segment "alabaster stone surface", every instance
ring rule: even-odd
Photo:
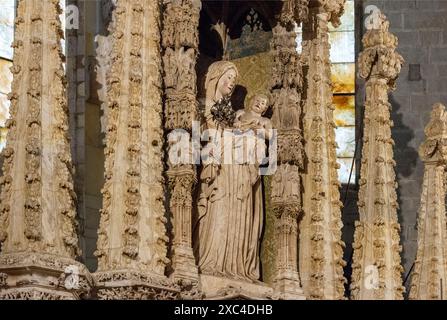
[[[420,147],[419,154],[425,165],[420,207],[418,215],[418,247],[415,265],[411,277],[411,282],[409,298],[417,300],[435,300],[446,299],[447,289],[443,282],[447,274],[447,236],[446,213],[445,209],[447,148],[446,149],[447,135],[447,114],[444,105],[438,103],[433,106],[430,120],[425,129],[426,139]]]
[[[174,1],[167,0],[163,2],[163,22],[162,39],[164,74],[165,103],[164,107],[165,119],[164,126],[170,141],[171,130],[182,129],[190,135],[194,121],[198,121],[197,82],[197,77],[195,69],[198,55],[198,35],[200,13],[202,5],[201,1],[197,0]],[[172,248],[170,269],[172,278],[184,288],[184,298],[198,297],[197,293],[200,288],[198,276],[198,270],[192,247],[192,214],[193,202],[192,195],[197,182],[196,169],[191,159],[183,163],[174,164],[169,161],[167,174],[169,181],[169,217],[172,222],[173,228],[171,236],[172,240]],[[171,151],[171,144],[167,148],[168,155]],[[191,142],[191,135],[186,139]]]
[[[343,12],[345,0],[326,0],[324,1],[312,1],[307,21],[303,25],[303,43],[302,64],[308,68],[306,81],[307,97],[304,107],[303,131],[304,135],[306,160],[306,168],[302,176],[303,180],[303,206],[304,214],[300,227],[300,237],[299,244],[300,248],[299,265],[304,292],[309,299],[343,299],[346,280],[343,273],[343,269],[346,264],[343,260],[343,252],[345,245],[341,239],[342,222],[341,217],[340,185],[337,172],[339,167],[336,157],[335,126],[333,114],[331,72],[330,68],[328,32],[329,22],[335,26],[339,26],[339,18]]]
[[[0,212],[0,239],[2,250],[0,257],[0,272],[1,276],[0,299],[75,299],[88,295],[93,284],[87,269],[75,260],[79,253],[75,204],[76,196],[74,189],[72,176],[74,171],[70,150],[68,126],[68,112],[66,92],[66,80],[62,62],[64,57],[60,43],[62,35],[59,0],[43,1],[19,1],[15,23],[14,62],[11,70],[13,74],[12,92],[8,95],[11,102],[10,118],[7,122],[8,134],[6,147],[3,152],[4,157],[3,174],[1,179]],[[71,276],[69,269],[77,274],[78,286],[64,285],[67,276]]]
[[[96,48],[87,53],[96,55],[96,85],[88,86],[88,59],[76,52],[87,47],[85,30],[69,32],[68,41],[80,41],[66,65],[67,70],[76,70],[73,87],[68,96],[74,103],[75,125],[90,123],[79,114],[86,105],[87,87],[99,89],[87,103],[96,103],[103,112],[101,124],[104,141],[105,172],[97,244],[88,248],[98,258],[98,268],[93,275],[77,259],[79,254],[76,204],[84,207],[83,189],[77,193],[83,198],[77,201],[72,177],[74,173],[70,148],[70,131],[77,137],[84,129],[69,127],[59,0],[19,0],[16,17],[11,106],[0,191],[0,299],[161,299],[345,299],[345,288],[341,210],[333,115],[330,58],[329,28],[339,26],[345,0],[283,0],[268,20],[270,24],[262,39],[272,36],[269,53],[259,54],[258,59],[242,58],[235,63],[226,60],[242,41],[230,39],[231,27],[219,20],[211,27],[222,39],[223,59],[210,65],[204,80],[197,73],[201,14],[211,14],[211,7],[202,10],[203,0],[100,0],[102,19],[110,26],[109,32],[95,38]],[[396,52],[397,38],[389,32],[389,23],[381,15],[379,29],[368,30],[363,40],[364,50],[359,58],[359,76],[367,81],[359,203],[360,220],[356,223],[351,290],[351,299],[403,299],[394,154],[388,94],[395,86],[404,59]],[[418,252],[411,282],[410,299],[439,299],[447,294],[446,275],[447,234],[445,217],[446,115],[444,106],[436,104],[426,131],[427,138],[419,151],[425,167],[418,226]],[[223,148],[212,148],[211,141],[199,141],[206,157],[196,164],[191,148],[180,153],[185,162],[175,162],[169,157],[176,150],[180,131],[190,147],[194,142],[193,132],[197,127],[202,131],[212,128],[211,135],[222,137],[225,130],[237,129],[240,134],[264,130],[265,138],[248,138],[236,148],[236,138],[231,138],[230,150],[255,148],[243,154],[242,162],[223,163]],[[276,154],[277,169],[267,180],[260,175],[258,153]],[[269,281],[261,276],[261,247],[266,226],[269,230]],[[249,86],[245,108],[229,103],[236,85]],[[302,26],[302,53],[297,52],[297,26]],[[206,84],[204,101],[198,99],[197,82]],[[265,142],[274,136],[278,140],[274,150]],[[98,172],[89,176],[99,190]],[[238,68],[244,73],[246,83],[238,82]],[[97,167],[100,160],[97,156],[88,168]],[[75,157],[84,162],[81,150]],[[266,203],[271,211],[265,220]],[[269,106],[272,116],[264,114]]]
[[[354,241],[353,268],[351,288],[351,298],[360,300],[377,299],[394,300],[403,299],[404,288],[402,284],[402,275],[403,269],[401,265],[400,227],[397,215],[397,204],[395,165],[393,150],[394,142],[391,135],[391,128],[393,124],[390,118],[391,105],[388,101],[388,93],[394,89],[395,81],[399,75],[404,59],[395,51],[397,46],[397,38],[389,32],[389,24],[385,17],[381,14],[379,28],[368,30],[363,39],[364,49],[359,58],[359,76],[366,80],[366,93],[361,173],[358,205],[360,220],[356,222]]]
[[[300,117],[302,113],[303,73],[299,55],[296,50],[296,35],[294,20],[298,23],[304,20],[303,13],[307,13],[307,1],[294,2],[290,1],[284,4],[279,20],[273,31],[273,38],[271,42],[271,54],[273,58],[273,67],[269,86],[272,98],[273,112],[272,120],[273,128],[277,130],[277,157],[278,167],[271,180],[271,187],[270,204],[275,217],[274,226],[274,239],[277,249],[273,282],[275,290],[283,299],[299,299],[303,297],[298,267],[298,220],[302,214],[302,200],[301,193],[302,183],[300,175],[304,166],[303,138],[300,122]]]
[[[99,286],[98,295],[100,299],[134,299],[139,297],[143,299],[177,297],[179,289],[165,275],[165,270],[170,261],[167,257],[167,244],[169,240],[166,230],[166,219],[164,203],[165,191],[165,180],[163,174],[163,149],[161,73],[162,60],[160,52],[160,2],[151,0],[122,1],[118,0],[114,11],[112,36],[113,40],[110,69],[107,75],[107,119],[105,159],[105,183],[102,190],[103,200],[96,255],[98,259],[98,271],[94,274]]]

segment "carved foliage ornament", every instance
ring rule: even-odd
[[[341,23],[340,18],[344,13],[344,9],[346,1],[347,0],[309,0],[311,1],[315,1],[317,2],[319,6],[323,8],[324,12],[330,14],[329,20],[336,29]]]
[[[15,272],[8,275],[4,273],[0,273],[0,300],[5,299],[73,299],[88,298],[94,285],[94,281],[86,267],[82,264],[69,258],[59,257],[51,254],[37,253],[12,253],[0,255],[0,267],[5,273],[14,268]],[[32,281],[29,280],[31,273],[33,277]],[[8,286],[6,280],[8,280],[10,285]]]
[[[197,48],[198,46],[198,30],[197,26],[199,25],[200,12],[202,4],[200,0],[164,0],[164,28],[162,32],[162,43],[163,47],[167,48],[169,47],[177,49],[182,47]]]
[[[269,86],[273,88],[278,88],[282,87],[286,88],[293,87],[300,91],[302,86],[303,81],[302,68],[300,62],[300,57],[296,50],[296,31],[290,31],[278,24],[273,30],[273,37],[271,41],[271,46],[274,63],[273,65],[272,78]]]
[[[308,1],[285,1],[282,10],[279,23],[273,30],[273,38],[270,45],[273,63],[272,74],[270,82],[270,87],[273,104],[273,113],[272,120],[273,128],[278,129],[278,169],[271,181],[271,205],[275,220],[274,237],[278,248],[275,261],[275,287],[280,294],[284,294],[289,289],[298,294],[301,290],[300,278],[297,271],[298,267],[297,247],[298,235],[298,217],[302,210],[301,197],[301,181],[300,172],[303,166],[303,155],[302,132],[300,128],[301,104],[301,97],[303,82],[302,66],[299,55],[296,51],[296,33],[292,27],[294,23],[307,18],[307,9]]]
[[[402,56],[395,51],[398,43],[397,37],[389,32],[389,23],[384,15],[382,13],[380,16],[381,21],[379,29],[374,29],[368,30],[363,39],[364,50],[359,57],[359,76],[364,79],[367,79],[374,76],[387,79],[391,90],[394,88],[395,82],[401,70],[402,65],[404,61]]]
[[[198,104],[196,100],[196,85],[197,79],[195,68],[198,51],[198,30],[201,6],[201,0],[164,0],[164,15],[162,37],[162,44],[165,51],[163,56],[164,70],[164,81],[166,93],[166,120],[165,127],[171,130],[183,128],[187,130],[191,129],[192,123],[197,117]]]
[[[106,133],[105,164],[105,183],[102,191],[103,203],[96,255],[99,259],[99,270],[106,270],[131,267],[162,274],[167,263],[166,252],[167,239],[164,221],[162,162],[163,135],[161,128],[161,81],[160,72],[161,60],[159,48],[151,44],[159,42],[160,10],[158,1],[146,0],[135,0],[131,2],[118,0],[114,13],[113,46],[111,56],[111,68],[107,78],[108,102],[108,120]],[[120,245],[118,250],[112,250],[110,233],[117,228],[121,230],[119,238]],[[142,250],[146,250],[151,242],[152,255],[141,254]],[[149,229],[153,232],[149,236],[145,230]],[[126,60],[129,68],[124,68]],[[151,99],[144,99],[147,94]]]
[[[445,106],[437,102],[433,107],[431,114],[431,118],[429,124],[425,127],[425,132],[427,139],[421,146],[419,150],[419,154],[424,162],[435,162],[446,163],[447,159],[447,114],[445,110]]]
[[[171,197],[170,202],[171,207],[179,206],[180,207],[187,207],[191,208],[192,202],[192,193],[193,187],[197,181],[196,180],[195,173],[193,169],[189,170],[184,170],[184,172],[179,173],[170,171],[168,172],[169,178],[169,182],[172,193]]]
[[[283,7],[279,19],[283,25],[289,25],[295,23],[299,23],[307,20],[308,16],[308,10],[309,0],[283,0]]]
[[[334,129],[330,64],[330,46],[328,37],[329,21],[336,26],[339,22],[339,17],[343,11],[345,0],[333,0],[329,1],[317,0],[311,2],[309,21],[303,25],[303,63],[308,64],[306,110],[304,118],[304,138],[306,142],[306,150],[308,162],[307,170],[304,176],[304,216],[301,223],[300,242],[300,272],[302,272],[304,290],[311,299],[343,299],[345,279],[343,273],[343,268],[346,264],[343,260],[343,252],[344,244],[341,238],[342,221],[341,216],[341,205],[339,190],[340,185],[337,175],[338,164],[336,157],[336,146]]]
[[[395,50],[396,41],[390,41],[388,47],[382,44],[382,40],[387,37],[391,39],[395,36],[388,34],[388,24],[383,21],[380,30],[370,30],[364,37],[368,40],[374,39],[374,41],[363,41],[373,46],[366,47],[360,58],[360,75],[366,79],[366,94],[361,174],[358,205],[360,214],[360,222],[356,223],[353,263],[353,274],[351,288],[351,295],[353,299],[402,299],[404,290],[401,275],[403,270],[400,257],[401,248],[400,243],[400,227],[397,216],[397,202],[395,164],[393,150],[394,142],[391,135],[391,128],[393,124],[390,118],[391,105],[388,101],[388,93],[399,73],[403,59]],[[378,286],[374,291],[367,287],[368,268],[371,264],[376,269]]]
[[[171,300],[179,298],[180,288],[175,284],[166,278],[158,276],[153,276],[141,273],[128,271],[109,271],[107,272],[100,272],[95,274],[95,279],[97,283],[97,295],[99,299],[104,300]],[[132,283],[132,285],[122,285],[123,282]]]
[[[198,34],[200,14],[202,4],[201,0],[163,0],[163,22],[162,39],[164,71],[165,101],[165,129],[169,130],[183,129],[191,132],[193,121],[198,119],[198,102],[196,97],[197,91],[196,85],[197,77],[195,68],[198,54]],[[198,275],[191,244],[192,234],[192,192],[196,179],[195,169],[193,165],[187,164],[175,165],[169,161],[168,177],[170,193],[169,206],[172,213],[174,238],[172,252],[173,252],[172,265],[174,278],[196,283]],[[190,287],[188,293],[183,292],[182,296],[194,295],[195,289]],[[168,154],[175,144],[168,145]],[[169,140],[173,135],[168,135]]]
[[[73,257],[79,254],[75,215],[75,195],[72,177],[73,169],[68,138],[68,109],[65,93],[67,84],[62,63],[64,58],[60,44],[63,34],[59,17],[62,11],[58,0],[52,0],[47,2],[37,1],[20,1],[15,22],[14,65],[11,69],[14,76],[11,92],[8,97],[11,102],[11,118],[7,123],[8,130],[7,146],[4,153],[6,159],[3,168],[4,175],[1,181],[2,187],[0,214],[0,241],[7,240],[6,229],[8,225],[8,214],[12,212],[19,217],[23,209],[24,241],[6,244],[4,250],[14,250],[20,246],[38,250],[43,249]],[[44,244],[42,230],[43,219],[48,219],[50,214],[57,214],[52,218],[61,223],[58,233],[63,239],[63,246]],[[11,196],[18,189],[24,188],[24,203],[18,203]],[[24,158],[13,159],[23,145],[19,141],[24,139]],[[50,132],[52,142],[45,145],[41,142]],[[57,179],[51,182],[55,187],[48,187],[50,181],[43,179],[52,175]],[[51,88],[43,81],[45,73],[51,84]],[[48,198],[57,198],[58,201],[42,201]],[[28,30],[33,30],[33,34],[28,34]],[[21,184],[24,175],[25,185]],[[28,46],[24,46],[24,42],[29,42]],[[23,61],[27,61],[27,65],[22,65]],[[52,163],[44,165],[44,161]],[[50,113],[46,108],[52,108]],[[23,165],[17,161],[24,161]]]
[[[446,278],[447,272],[446,262],[447,254],[446,244],[447,240],[447,233],[445,207],[445,199],[446,191],[445,174],[447,155],[447,115],[444,105],[437,103],[433,107],[429,124],[425,127],[426,140],[420,147],[419,152],[425,166],[421,197],[421,203],[418,215],[418,250],[411,278],[410,299],[424,300],[433,299],[438,300],[445,297],[447,290],[442,281]]]

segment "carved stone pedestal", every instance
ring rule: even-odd
[[[198,276],[197,267],[195,263],[194,257],[192,253],[192,249],[190,247],[184,246],[179,245],[174,248],[173,267],[176,272],[174,276],[176,278],[182,278],[193,279],[197,280]]]
[[[208,275],[201,275],[201,279],[202,291],[205,296],[205,299],[214,300],[232,300],[236,299],[241,300],[253,300],[274,299],[275,295],[272,288],[260,282],[258,284],[214,276]]]
[[[286,271],[277,275],[278,279],[275,283],[274,288],[275,286],[275,292],[279,292],[279,299],[290,300],[305,300],[306,298],[300,284],[300,282],[296,280],[300,278],[298,272],[290,271]]]
[[[179,287],[165,277],[129,270],[114,270],[116,271],[99,272],[94,274],[97,285],[97,295],[99,299],[104,300],[171,300],[178,299],[180,291]]]
[[[68,258],[62,258],[54,255],[37,253],[23,252],[24,253],[5,254],[0,257],[0,300],[76,300],[89,298],[94,283],[92,277],[84,265],[78,262]]]
[[[191,222],[192,198],[191,191],[196,181],[195,172],[189,165],[184,168],[174,168],[168,171],[169,180],[171,192],[170,207],[172,214],[173,231],[174,231],[172,254],[172,267],[174,271],[172,276],[176,281],[180,281],[187,286],[191,285],[196,287],[198,284],[198,269],[196,265],[191,242],[192,240],[192,220]]]

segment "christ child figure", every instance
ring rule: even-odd
[[[268,131],[272,129],[272,124],[271,120],[262,115],[267,111],[268,107],[269,100],[267,96],[263,94],[256,94],[250,101],[247,108],[246,106],[244,110],[239,110],[236,114],[235,122],[234,123],[234,127],[242,131],[263,129],[266,130],[266,134],[268,134]],[[267,140],[269,138],[266,136]]]

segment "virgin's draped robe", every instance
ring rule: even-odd
[[[260,236],[261,238],[263,213],[261,181],[257,166],[253,164],[223,165],[210,169],[211,165],[204,167],[202,176],[210,176],[204,173],[210,170],[214,170],[214,179],[210,181],[202,180],[200,186],[197,208],[198,220],[195,239],[195,252],[199,259],[199,268],[202,273],[228,277],[236,279],[257,281],[260,277],[259,262]]]

